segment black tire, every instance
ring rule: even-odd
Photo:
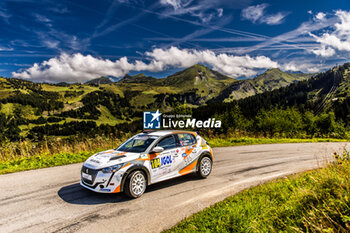
[[[137,170],[130,173],[127,178],[124,187],[124,193],[128,196],[132,198],[137,198],[141,196],[145,192],[147,185],[147,179],[144,173],[145,172],[139,171],[141,170]],[[143,181],[143,185],[141,184]]]
[[[210,157],[208,156],[204,156],[198,161],[198,165],[197,176],[200,178],[207,178],[210,174],[212,170],[212,161]]]

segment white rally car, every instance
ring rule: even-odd
[[[146,191],[146,186],[155,183],[191,173],[197,173],[199,177],[206,178],[211,173],[213,160],[213,153],[208,143],[200,136],[197,133],[188,131],[148,131],[136,135],[128,140],[116,149],[104,151],[96,154],[87,159],[83,165],[81,172],[81,185],[90,190],[103,193],[114,193],[123,192],[127,195],[133,198],[139,197]]]

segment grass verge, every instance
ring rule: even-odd
[[[30,170],[49,167],[64,165],[82,162],[96,152],[81,152],[76,154],[70,153],[63,153],[52,155],[38,155],[30,157],[21,157],[17,158],[7,161],[0,162],[0,174],[4,174],[16,172],[21,171]]]
[[[350,162],[338,159],[338,163],[331,164],[327,167],[291,176],[266,183],[241,192],[218,203],[202,211],[187,218],[174,227],[164,232],[168,233],[173,232],[350,232]],[[349,158],[349,153],[345,157]]]
[[[4,154],[12,154],[11,156],[3,157],[0,161],[0,174],[12,173],[14,172],[64,165],[82,162],[86,160],[90,156],[95,153],[110,148],[114,148],[119,142],[115,139],[95,138],[95,140],[89,140],[81,142],[72,142],[71,145],[57,145],[57,142],[50,146],[54,149],[45,149],[49,146],[45,145],[38,148],[36,154],[30,154],[33,146],[30,142],[23,142],[13,148],[9,148],[3,147],[1,152]],[[335,142],[348,141],[344,139],[296,139],[280,138],[282,139],[274,138],[255,138],[243,137],[241,138],[232,138],[224,139],[220,138],[214,139],[209,139],[208,141],[212,147],[238,146],[243,145],[261,144],[284,143],[316,142]],[[23,155],[16,156],[15,154],[17,150]],[[65,151],[62,153],[58,153],[55,151]],[[13,144],[9,143],[10,147]]]
[[[242,137],[238,138],[221,138],[209,139],[207,140],[212,147],[222,147],[235,146],[246,145],[263,144],[267,144],[286,143],[302,143],[323,142],[344,142],[348,141],[347,139],[343,139],[323,138],[299,139],[293,138],[259,138],[245,137]]]

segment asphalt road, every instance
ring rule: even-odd
[[[132,201],[121,194],[99,194],[86,190],[79,185],[81,164],[76,164],[4,175],[0,175],[0,232],[159,232],[172,226],[185,217],[217,202],[248,187],[279,177],[294,173],[319,167],[331,159],[333,152],[342,151],[345,146],[349,149],[350,143],[304,143],[300,144],[281,144],[259,145],[219,148],[214,149],[215,160],[212,174],[206,180],[201,180],[189,175],[149,186],[143,197]]]

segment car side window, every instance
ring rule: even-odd
[[[178,134],[178,135],[180,146],[187,146],[196,144],[196,140],[194,136],[194,135],[186,133],[180,133],[182,134]]]
[[[170,135],[172,136],[168,136],[160,140],[156,146],[163,147],[165,151],[166,150],[170,149],[175,148],[177,147],[176,143],[176,139],[175,139],[174,135]]]

